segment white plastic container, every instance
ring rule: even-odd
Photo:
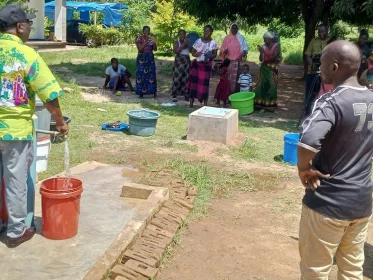
[[[38,125],[37,129],[44,130],[49,130],[50,128],[51,119],[51,115],[49,112],[44,106],[43,102],[36,96],[35,99],[35,114],[37,115],[38,119]],[[39,137],[43,137],[48,135],[47,134],[38,134]]]
[[[50,153],[51,147],[51,139],[50,135],[49,135],[42,137],[38,137],[37,141],[37,145],[36,168],[36,172],[38,173],[43,172],[47,170],[48,162],[48,158]]]

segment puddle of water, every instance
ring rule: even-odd
[[[141,176],[145,173],[145,170],[137,168],[134,166],[130,164],[129,164],[125,166],[122,171],[122,176],[127,178],[131,180],[133,180]]]
[[[131,198],[138,199],[144,199],[144,200],[148,199],[152,192],[152,190],[143,189],[135,187],[127,186],[125,185],[124,187],[123,185],[121,197]]]

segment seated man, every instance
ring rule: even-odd
[[[129,72],[126,68],[126,67],[121,64],[119,64],[119,62],[117,58],[112,58],[111,61],[111,66],[109,66],[106,70],[106,78],[104,86],[105,89],[109,88],[111,90],[118,95],[121,95],[120,91],[125,89],[125,84],[128,84],[131,92],[134,92],[134,89],[131,83],[130,78],[131,74]]]

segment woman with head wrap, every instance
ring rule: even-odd
[[[278,65],[281,61],[281,52],[278,38],[276,33],[272,31],[268,31],[263,35],[264,41],[264,46],[257,46],[260,53],[260,58],[259,56],[261,62],[259,78],[256,87],[255,94],[255,104],[257,108],[267,108],[274,109],[277,105],[277,95],[278,73]]]
[[[239,75],[240,63],[246,56],[248,52],[249,48],[245,38],[237,31],[239,30],[238,25],[234,23],[231,26],[229,35],[225,37],[225,38],[220,49],[220,56],[223,60],[227,57],[231,62],[228,69],[228,78],[230,82],[232,92],[235,92],[238,78]]]

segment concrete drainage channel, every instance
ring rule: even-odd
[[[123,254],[118,258],[118,262],[103,279],[120,280],[140,280],[155,279],[158,273],[161,260],[167,246],[171,244],[174,236],[193,207],[194,200],[197,194],[197,187],[187,188],[182,181],[173,181],[172,187],[169,189],[170,193],[170,199],[163,206],[158,213],[154,215],[140,236],[131,243],[127,248]],[[135,183],[123,186],[122,196],[131,198],[146,199],[150,194],[145,188],[141,188],[140,192]]]

